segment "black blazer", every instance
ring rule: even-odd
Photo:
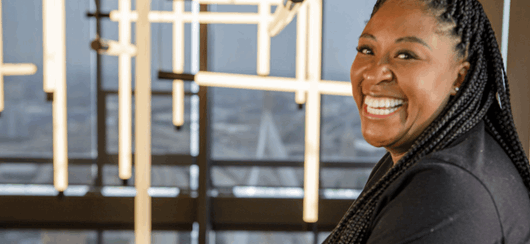
[[[446,149],[429,154],[395,180],[383,194],[376,206],[368,232],[369,236],[367,243],[373,244],[424,243],[434,244],[451,243],[481,244],[494,243],[530,243],[530,199],[521,177],[505,152],[489,133],[485,129],[484,122],[480,122],[468,132],[457,139]],[[374,168],[365,188],[366,190],[376,182],[394,165],[388,152]]]

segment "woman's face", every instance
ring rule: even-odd
[[[395,164],[410,148],[415,140],[442,110],[447,103],[450,95],[456,93],[454,89],[462,83],[470,63],[457,59],[457,54],[454,50],[456,40],[448,36],[437,33],[437,23],[434,17],[424,12],[423,7],[414,1],[402,0],[388,0],[375,14],[368,23],[359,39],[358,53],[352,65],[350,76],[352,84],[353,96],[360,112],[363,135],[367,142],[378,147],[385,147],[391,154]]]

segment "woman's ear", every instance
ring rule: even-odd
[[[453,85],[453,89],[451,91],[451,95],[456,95],[457,91],[460,87],[464,81],[468,71],[470,67],[470,63],[466,61],[463,61],[458,67],[458,72],[457,77]]]

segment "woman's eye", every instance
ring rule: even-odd
[[[373,54],[372,53],[372,52],[369,48],[363,47],[357,47],[356,50],[360,53],[367,55]]]
[[[401,59],[405,59],[405,60],[409,59],[413,59],[414,57],[414,56],[407,52],[401,52],[403,53],[399,53],[397,56],[397,58]]]

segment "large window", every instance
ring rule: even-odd
[[[302,214],[305,108],[296,104],[292,93],[209,87],[207,91],[208,110],[202,111],[197,91],[187,81],[185,104],[185,125],[177,131],[172,124],[171,81],[157,79],[158,70],[171,70],[172,26],[167,23],[153,23],[151,27],[152,37],[152,149],[153,243],[199,243],[207,235],[210,243],[280,243],[313,243],[322,241],[362,189],[373,166],[386,151],[371,146],[363,139],[356,105],[351,97],[322,96],[321,121],[320,220],[315,225],[302,222]],[[134,175],[127,183],[119,180],[117,167],[118,139],[118,57],[98,55],[89,45],[96,36],[96,2],[100,3],[100,38],[118,41],[118,24],[105,17],[106,13],[118,9],[118,0],[66,1],[67,97],[68,101],[69,179],[70,187],[60,199],[53,188],[52,145],[52,107],[42,89],[42,1],[3,1],[2,3],[4,63],[34,63],[39,69],[34,76],[5,76],[6,106],[0,117],[0,185],[0,203],[12,210],[0,216],[0,243],[74,243],[129,243],[133,243],[133,217]],[[350,66],[356,54],[357,39],[369,17],[374,0],[366,1],[323,1],[322,79],[348,81]],[[210,24],[201,48],[207,51],[206,65],[209,71],[256,75],[257,25]],[[280,34],[271,40],[271,76],[295,77],[296,17]],[[209,5],[208,12],[257,12],[257,6]],[[185,24],[186,73],[192,70],[192,28]],[[172,0],[152,0],[151,10],[172,10]],[[200,162],[199,142],[204,136],[208,146],[206,162]],[[207,125],[207,134],[198,135],[197,124]],[[207,179],[202,179],[199,172],[206,166],[208,171]],[[207,233],[199,231],[198,225],[208,225]],[[205,208],[209,218],[199,217]],[[184,3],[188,12],[191,8],[191,2]],[[201,198],[209,198],[205,206]]]

